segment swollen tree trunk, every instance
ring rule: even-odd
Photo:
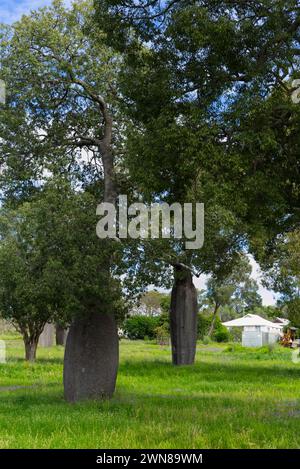
[[[64,363],[64,394],[67,401],[73,402],[84,399],[93,398],[106,398],[111,397],[115,389],[119,358],[119,342],[116,321],[113,313],[107,314],[98,311],[94,311],[81,318],[75,319],[69,330],[66,345]],[[115,204],[117,195],[115,180],[113,155],[111,146],[112,134],[112,118],[102,97],[95,95],[85,83],[78,79],[76,81],[99,107],[100,115],[104,122],[104,130],[102,139],[87,137],[83,139],[83,144],[89,142],[89,145],[97,146],[101,156],[104,172],[104,202]],[[104,268],[109,276],[110,266],[110,260]],[[100,281],[95,278],[95,282]]]
[[[170,322],[172,349],[172,359],[174,365],[186,365],[193,364],[195,359],[197,336],[197,317],[198,311],[196,287],[193,284],[191,272],[180,266],[175,266],[174,270],[175,278],[171,296]]]
[[[71,326],[67,339],[64,361],[64,389],[65,399],[70,402],[75,402],[79,400],[91,398],[96,399],[110,398],[114,392],[118,370],[119,344],[116,322],[113,314],[106,314],[97,312],[75,320]]]
[[[213,333],[217,316],[217,315],[219,308],[219,304],[215,304],[215,306],[212,320],[208,334],[208,337],[211,337]]]
[[[32,338],[24,338],[25,352],[25,357],[26,361],[33,362],[36,360],[36,354],[38,342],[38,339]]]

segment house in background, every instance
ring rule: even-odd
[[[230,330],[230,329],[234,327],[238,327],[243,328],[242,337],[242,345],[246,347],[260,347],[264,345],[275,343],[279,340],[283,333],[283,329],[286,324],[284,319],[284,323],[280,322],[275,323],[263,318],[258,315],[248,314],[242,317],[222,323],[226,327]]]

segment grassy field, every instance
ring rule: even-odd
[[[37,364],[29,365],[24,362],[22,343],[11,335],[6,337],[8,346],[8,363],[0,366],[0,448],[300,448],[300,364],[292,363],[290,351],[285,349],[247,351],[241,348],[215,345],[198,345],[196,365],[189,367],[173,367],[170,363],[170,350],[150,343],[121,341],[121,361],[116,394],[110,402],[87,402],[73,405],[63,402],[62,371],[63,348],[39,349]]]

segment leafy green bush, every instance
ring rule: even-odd
[[[154,339],[156,337],[155,330],[159,325],[160,317],[153,317],[140,315],[136,315],[129,318],[124,321],[123,329],[125,334],[129,339],[134,340],[142,340],[146,338],[150,340]]]
[[[226,327],[221,324],[220,324],[213,334],[213,339],[217,342],[228,342],[230,337],[230,334]]]
[[[170,326],[168,314],[161,314],[163,315],[153,317],[151,316],[138,315],[130,317],[124,321],[123,327],[124,333],[130,340],[143,340],[146,338],[149,340],[158,339],[158,335],[162,336],[162,331],[164,336],[169,335]],[[198,318],[198,339],[209,343],[213,340],[220,342],[229,342],[229,331],[222,325],[221,321],[217,316],[215,323],[215,327],[214,332],[211,338],[208,337],[208,334],[212,320],[212,315],[208,316],[199,313]]]
[[[208,315],[198,314],[198,339],[203,341],[204,339],[208,337],[208,333],[213,319],[213,315]],[[229,332],[225,326],[223,326],[219,317],[217,317],[215,321],[215,325],[214,330],[211,339],[220,342],[228,342],[230,337]]]

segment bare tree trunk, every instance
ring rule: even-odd
[[[106,398],[111,397],[115,389],[119,358],[119,340],[115,317],[113,313],[105,314],[100,311],[94,311],[84,317],[75,319],[69,330],[66,345],[64,363],[64,393],[66,401],[75,402],[83,399],[94,398]],[[103,140],[95,140],[101,155],[104,171],[104,201],[115,204],[117,195],[115,180],[113,155],[111,147],[112,127],[112,119],[107,109],[105,101],[100,97],[96,97],[105,123]],[[110,260],[104,268],[109,272],[110,266]]]
[[[100,146],[100,151],[102,155],[102,159],[104,171],[104,202],[108,202],[114,204],[116,203],[117,195],[114,171],[112,155],[110,154],[110,150],[105,143],[104,145]]]
[[[217,315],[219,308],[219,304],[215,304],[214,313],[213,311],[213,316],[210,328],[208,334],[209,337],[211,337],[213,333],[217,316]]]
[[[31,339],[25,338],[23,338],[25,347],[25,360],[31,362],[35,362],[36,358],[37,344],[38,346],[38,340],[30,338]]]
[[[171,296],[170,322],[172,349],[172,359],[174,365],[184,365],[193,364],[195,359],[197,336],[197,317],[198,313],[197,294],[195,287],[193,284],[191,272],[181,266],[175,266],[174,271],[175,278]]]

